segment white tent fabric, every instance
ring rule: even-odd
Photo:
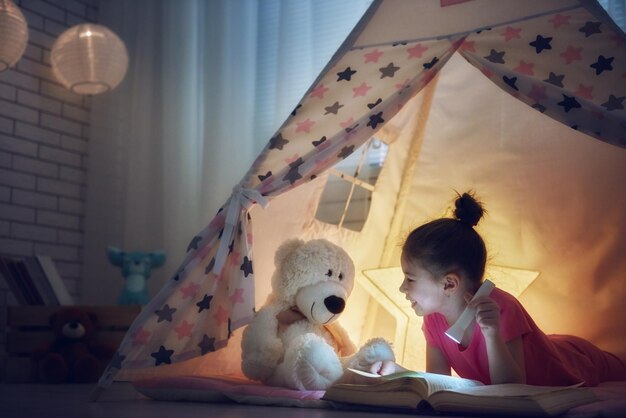
[[[622,182],[625,177],[626,113],[624,109],[626,66],[625,38],[595,3],[570,0],[497,2],[485,0],[455,1],[403,1],[376,1],[254,163],[213,221],[190,241],[186,257],[177,272],[137,318],[98,384],[106,387],[120,370],[129,371],[177,363],[208,354],[216,371],[225,364],[215,365],[221,351],[237,329],[248,323],[269,287],[272,253],[280,241],[291,236],[324,236],[348,248],[359,270],[396,265],[399,236],[421,220],[442,215],[441,202],[450,202],[450,184],[476,187],[485,199],[496,203],[487,210],[507,216],[494,218],[496,228],[485,227],[485,238],[504,243],[495,253],[506,264],[552,273],[560,284],[567,272],[573,276],[587,275],[592,278],[560,287],[546,281],[528,302],[531,311],[540,303],[555,309],[565,305],[561,298],[577,288],[594,293],[594,304],[614,305],[615,300],[599,279],[618,276],[625,267],[623,258],[626,204]],[[312,219],[327,169],[350,154],[375,133],[393,144],[376,188],[368,221],[360,233],[345,232]],[[539,222],[531,218],[542,211],[555,218]],[[571,270],[558,268],[565,256],[572,257]],[[606,217],[601,221],[583,218],[587,212]],[[536,242],[551,236],[563,247],[553,248],[550,241]],[[564,229],[549,229],[561,225],[560,215],[568,221]],[[623,310],[614,318],[609,323],[623,322]],[[556,211],[545,211],[543,205],[558,205]],[[542,159],[549,153],[560,156],[555,160]],[[519,207],[534,211],[518,214]],[[352,317],[364,315],[357,308]],[[612,198],[614,207],[603,206]],[[587,167],[577,172],[577,163]]]

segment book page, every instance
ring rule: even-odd
[[[501,384],[477,386],[473,387],[469,386],[468,387],[448,388],[451,391],[476,396],[503,397],[531,397],[543,394],[556,392],[579,387],[583,384],[582,383],[570,386],[538,386],[522,384]]]
[[[354,369],[348,369],[348,370],[365,377],[387,381],[403,378],[415,378],[421,380],[426,383],[429,394],[443,390],[461,390],[467,388],[473,388],[484,385],[480,382],[468,379],[426,372],[410,371],[403,371],[383,376],[367,372]]]
[[[469,413],[473,411],[483,413],[508,415],[553,416],[565,412],[574,407],[596,401],[597,397],[592,391],[579,385],[554,387],[550,386],[538,386],[522,384],[495,384],[469,388],[453,389],[436,392],[428,398],[429,404],[438,411]]]
[[[381,375],[372,373],[356,369],[351,368],[347,368],[347,370],[348,370],[359,375],[366,377],[375,378],[379,378],[384,377]]]
[[[483,383],[474,380],[439,374],[424,372],[413,372],[416,373],[416,377],[422,377],[427,383],[429,391],[429,394],[444,390],[456,390],[454,391],[479,387],[484,387]]]

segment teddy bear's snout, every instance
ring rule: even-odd
[[[338,314],[344,311],[345,305],[345,299],[332,295],[324,298],[324,304],[329,311],[334,314]]]
[[[71,320],[62,325],[61,333],[65,338],[70,339],[80,339],[85,335],[86,331],[83,325],[79,321],[75,320]]]

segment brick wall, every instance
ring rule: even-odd
[[[15,66],[0,73],[0,253],[21,256],[47,254],[52,257],[73,296],[79,300],[82,257],[87,155],[89,132],[90,99],[73,93],[61,86],[55,79],[50,66],[50,52],[55,39],[66,29],[79,23],[96,22],[99,0],[14,0],[26,18],[29,28],[29,43],[23,56]],[[15,303],[4,282],[0,279],[0,307]]]

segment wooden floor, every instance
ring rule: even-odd
[[[0,384],[0,418],[255,418],[259,417],[282,418],[403,418],[415,415],[410,412],[372,412],[290,407],[256,406],[251,405],[190,402],[177,402],[155,401],[140,394],[127,382],[116,382],[103,393],[98,402],[89,402],[88,400],[94,386],[90,385]],[[591,409],[575,410],[564,417],[579,418],[592,418],[601,417],[626,418],[626,382],[617,382],[623,385],[613,387],[609,386],[602,389],[606,401]],[[460,414],[448,418],[463,418]],[[447,418],[443,414],[436,418]],[[482,415],[473,415],[477,418]]]
[[[129,383],[116,382],[101,395],[99,402],[87,402],[94,385],[0,384],[0,418],[7,418],[216,418],[251,418],[256,417],[289,418],[400,418],[408,416],[404,414],[364,412],[301,408],[257,406],[184,402],[167,402],[151,400],[136,392]]]

